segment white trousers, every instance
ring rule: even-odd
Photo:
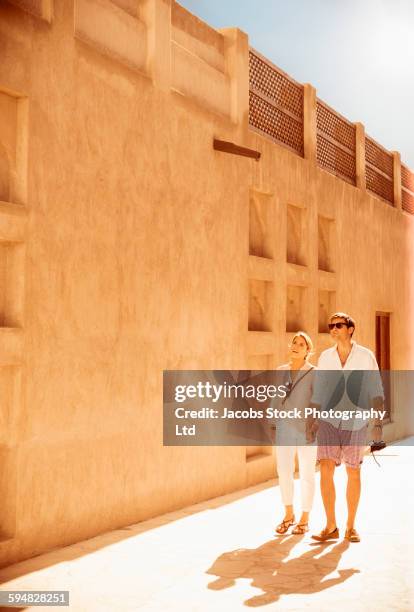
[[[277,469],[279,477],[280,492],[283,505],[293,505],[294,485],[295,455],[298,454],[302,511],[305,512],[310,512],[313,502],[315,486],[315,468],[317,452],[317,445],[297,445],[287,446],[277,445],[276,449]]]

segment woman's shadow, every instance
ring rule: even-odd
[[[339,576],[325,579],[327,575],[336,570],[342,554],[350,544],[345,541],[338,543],[322,555],[323,551],[329,548],[329,543],[317,544],[311,544],[310,550],[299,556],[285,561],[295,544],[301,540],[296,536],[287,536],[280,539],[269,541],[255,549],[241,549],[221,554],[206,573],[214,575],[219,577],[208,585],[208,589],[219,590],[234,586],[238,578],[251,579],[251,586],[261,589],[263,593],[252,597],[244,602],[246,606],[254,607],[276,602],[282,595],[295,594],[310,594],[322,591],[343,582],[360,571],[354,568],[337,570]]]

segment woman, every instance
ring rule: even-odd
[[[277,422],[276,435],[276,451],[277,467],[282,501],[285,507],[285,515],[283,521],[275,528],[278,534],[285,534],[291,526],[295,524],[293,505],[295,458],[297,452],[299,465],[302,510],[300,520],[292,530],[292,534],[303,534],[309,529],[308,525],[309,515],[313,502],[315,483],[315,468],[317,449],[316,445],[307,444],[306,435],[306,419],[304,415],[304,409],[309,406],[312,394],[315,367],[308,360],[314,346],[309,335],[302,331],[297,331],[289,347],[289,363],[278,368],[278,370],[287,370],[287,395],[279,407],[280,411],[296,408],[301,412],[302,418],[283,419]]]

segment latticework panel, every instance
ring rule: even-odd
[[[407,189],[414,193],[414,173],[409,170],[406,166],[402,165],[401,166],[401,175],[402,187]]]
[[[414,214],[414,173],[409,170],[405,165],[401,164],[401,178],[402,194],[402,208],[407,212]]]
[[[356,182],[356,163],[355,158],[356,136],[355,126],[329,108],[322,101],[317,100],[316,112],[317,132],[317,161],[318,165],[353,184]]]
[[[407,190],[403,189],[402,192],[402,206],[403,210],[412,214],[414,214],[414,194]]]
[[[332,139],[346,147],[349,151],[355,153],[355,141],[356,135],[355,126],[334,112],[318,100],[317,103],[317,129],[324,134],[330,136]]]
[[[317,134],[317,161],[320,166],[354,184],[355,184],[355,157],[345,151],[330,141],[325,139],[321,134]]]
[[[393,204],[394,199],[393,194],[393,183],[392,179],[385,177],[384,175],[367,165],[366,168],[366,185],[367,189],[384,199]]]
[[[366,178],[366,185],[367,189],[389,202],[394,204],[393,181],[394,172],[393,169],[393,155],[384,149],[373,140],[366,135],[365,142],[365,156]]]
[[[370,138],[366,136],[365,143],[365,154],[366,162],[370,164],[375,168],[386,174],[389,178],[393,178],[393,155],[386,151]]]
[[[250,91],[249,116],[249,124],[273,139],[286,145],[298,153],[303,156],[303,124],[285,113],[273,105],[254,93]]]
[[[250,91],[249,122],[251,126],[265,135],[270,137],[276,141],[287,146],[303,157],[304,150],[303,139],[303,87],[292,80],[255,51],[250,50],[249,57],[250,79]]]
[[[250,49],[249,58],[249,71],[250,89],[257,90],[263,93],[274,101],[278,106],[291,112],[298,119],[303,119],[303,87],[290,79],[269,62],[266,61],[255,52]]]

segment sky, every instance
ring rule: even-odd
[[[359,121],[365,125],[366,133],[388,149],[400,151],[403,162],[414,170],[414,0],[178,0],[181,5],[215,28],[238,27],[249,35],[249,44],[299,82],[313,84],[319,97],[351,121]]]

